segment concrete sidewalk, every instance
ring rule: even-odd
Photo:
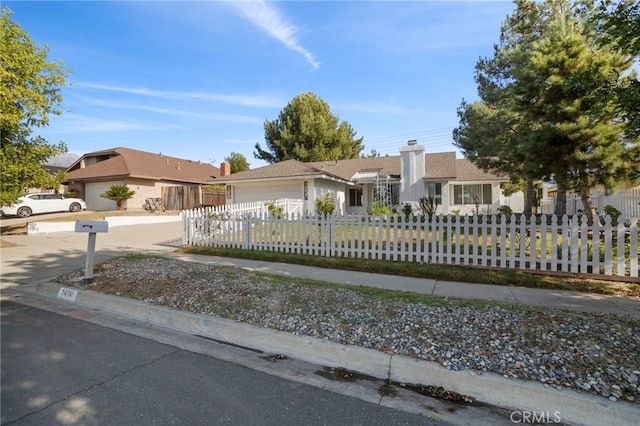
[[[507,303],[513,303],[559,309],[566,309],[584,312],[627,315],[640,320],[640,298],[634,298],[555,290],[534,289],[520,287],[464,283],[418,278],[405,277],[330,269],[290,264],[200,255],[174,253],[168,252],[166,256],[188,261],[238,267],[254,271],[286,276],[311,279],[326,282],[412,292],[440,297],[483,300]]]

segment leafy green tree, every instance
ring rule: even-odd
[[[328,104],[311,92],[307,92],[296,96],[280,113],[278,119],[272,121],[266,120],[264,124],[266,149],[262,149],[258,142],[255,146],[254,158],[273,163],[293,159],[305,162],[333,160],[357,158],[363,149],[362,142],[363,138],[355,139],[356,133],[346,121],[340,122],[338,117],[332,114]]]
[[[250,165],[244,155],[240,153],[235,152],[231,152],[228,156],[224,158],[224,161],[230,164],[231,174],[250,170]]]
[[[65,175],[51,175],[41,166],[48,158],[67,151],[65,143],[49,144],[42,136],[33,135],[34,128],[48,126],[50,114],[60,115],[62,99],[60,88],[66,84],[66,78],[69,73],[62,62],[47,62],[48,46],[38,47],[30,38],[27,32],[11,20],[12,11],[3,6],[0,10],[2,33],[0,41],[0,204],[4,205],[14,203],[29,187],[58,187]]]
[[[610,46],[598,45],[596,29],[587,20],[594,10],[588,2],[573,4],[568,0],[548,0],[541,2],[518,0],[516,11],[503,25],[500,44],[495,46],[493,58],[480,60],[475,70],[481,100],[469,106],[464,101],[458,112],[461,124],[454,132],[455,141],[469,159],[484,169],[507,173],[515,183],[520,179],[527,181],[528,193],[534,194],[533,181],[540,179],[555,180],[559,187],[580,192],[589,223],[593,221],[594,211],[590,196],[590,188],[597,183],[610,188],[628,173],[638,150],[637,144],[623,139],[624,123],[614,101],[607,95],[612,88],[624,86],[634,75],[629,72],[631,63],[628,56]]]
[[[111,200],[116,202],[117,208],[119,210],[124,210],[124,206],[126,201],[131,198],[135,195],[135,191],[130,190],[128,186],[124,185],[112,185],[109,189],[100,195],[100,197]]]

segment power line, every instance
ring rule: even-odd
[[[405,144],[407,140],[413,139],[418,140],[419,143],[426,146],[429,152],[434,148],[443,147],[453,147],[452,128],[448,127],[428,130],[424,130],[395,136],[391,136],[369,139],[365,138],[364,143],[366,148],[371,148],[384,155],[389,154],[397,154],[397,149]]]
[[[368,142],[374,143],[395,142],[398,140],[419,139],[423,137],[443,136],[446,134],[451,135],[452,129],[448,127],[442,128],[427,130],[420,131],[394,136],[389,136],[369,139],[365,137],[365,140]]]

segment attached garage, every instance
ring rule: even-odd
[[[276,184],[272,182],[247,185],[241,184],[237,185],[233,185],[233,199],[232,203],[238,203],[260,201],[267,201],[286,198],[295,199],[299,199],[303,198],[303,182],[299,180],[294,181],[281,181]],[[226,203],[230,203],[229,199]]]
[[[112,181],[108,182],[103,182],[85,183],[85,201],[87,205],[87,210],[98,211],[108,211],[117,210],[117,206],[115,201],[110,200],[100,197],[100,195],[107,191],[112,185],[123,185],[123,181]]]

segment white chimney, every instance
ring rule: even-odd
[[[401,173],[400,196],[399,198],[400,204],[411,203],[416,205],[420,198],[425,197],[425,187],[424,183],[425,167],[425,145],[418,145],[416,140],[409,140],[406,147],[400,147],[401,165]]]

